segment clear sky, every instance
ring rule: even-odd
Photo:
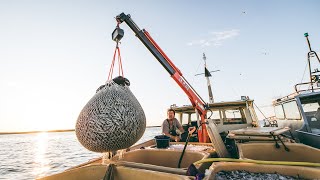
[[[202,53],[206,53],[209,70],[219,70],[211,80],[215,101],[239,100],[242,95],[251,97],[267,116],[272,115],[270,108],[272,99],[292,93],[294,84],[301,82],[306,65],[307,44],[303,34],[308,31],[313,50],[320,51],[320,0],[281,0],[260,1],[256,0],[220,1],[212,0],[203,1],[169,0],[156,1],[136,0],[109,1],[57,0],[0,0],[0,131],[19,131],[61,129],[72,129],[82,108],[94,94],[96,89],[106,81],[116,42],[111,41],[111,34],[116,25],[114,17],[122,12],[130,14],[139,27],[147,30],[174,63],[182,72],[184,76],[205,100],[208,100],[205,78],[193,75],[203,72]],[[147,119],[147,125],[160,125],[166,116],[166,109],[172,104],[182,105],[189,104],[188,98],[154,57],[134,35],[124,22],[121,26],[125,31],[125,35],[120,46],[123,64],[124,74],[131,82],[130,88],[144,109]]]

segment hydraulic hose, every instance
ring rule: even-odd
[[[196,128],[195,129],[190,131],[189,133],[188,131],[188,134],[184,147],[181,155],[179,159],[178,166],[178,168],[180,168],[183,157],[188,143],[190,138],[191,134],[195,131],[203,124],[205,123],[200,123],[200,125]]]
[[[192,164],[196,165],[201,163],[210,162],[238,162],[253,163],[257,164],[274,165],[281,165],[298,166],[305,166],[316,167],[320,167],[320,163],[304,162],[300,162],[282,161],[272,161],[254,160],[241,159],[223,158],[207,158],[209,159],[205,159],[197,161]]]

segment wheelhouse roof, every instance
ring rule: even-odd
[[[247,104],[247,102],[253,102],[253,100],[241,100],[237,101],[231,101],[221,102],[209,103],[209,109],[218,109],[232,107],[246,106]],[[175,110],[176,113],[195,113],[195,110],[193,106],[191,105],[185,105],[183,106],[182,106],[170,107]]]
[[[287,96],[277,99],[273,101],[273,105],[283,104],[283,103],[295,100],[297,98],[298,98],[304,101],[308,101],[312,100],[315,96],[319,96],[320,95],[320,91],[316,91],[318,92],[307,92],[293,93]]]

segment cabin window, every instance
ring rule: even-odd
[[[289,119],[294,120],[300,120],[301,118],[300,114],[296,101],[293,101],[283,104],[283,106],[285,114],[286,119],[291,120]]]
[[[225,110],[225,117],[223,123],[224,124],[242,124],[246,123],[245,119],[243,115],[245,114],[242,112],[240,112],[244,110],[242,109],[228,109],[230,110]]]
[[[175,118],[179,120],[180,123],[181,121],[181,124],[187,124],[188,123],[188,119],[189,115],[184,113],[180,114],[182,113],[176,113],[175,116]]]
[[[309,102],[311,103],[302,104],[303,112],[304,110],[307,119],[310,125],[312,123],[310,122],[317,120],[318,117],[316,117],[316,114],[319,107],[319,103],[317,102],[313,102],[315,103]]]
[[[302,104],[303,110],[304,112],[309,113],[309,112],[312,113],[312,112],[315,113],[319,107],[319,104],[317,103],[309,103],[305,104]]]
[[[200,121],[200,116],[198,119],[197,113],[193,113],[192,115],[191,113],[191,120],[193,121],[197,121],[199,119]]]
[[[220,112],[219,110],[215,110],[211,111],[208,111],[207,114],[207,118],[211,117],[210,118],[211,120],[217,124],[220,124],[221,123]]]
[[[283,110],[281,103],[280,105],[276,105],[274,108],[276,118],[279,119],[284,119],[285,118]]]

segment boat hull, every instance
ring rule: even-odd
[[[299,141],[304,144],[317,148],[319,148],[320,150],[320,135],[298,130],[296,130],[296,131],[298,135]]]

